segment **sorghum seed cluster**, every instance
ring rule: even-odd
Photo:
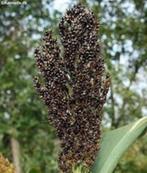
[[[95,159],[97,151],[99,150],[100,129],[102,114],[102,109],[105,102],[110,83],[109,77],[105,74],[104,61],[101,55],[100,44],[97,36],[99,25],[93,13],[86,8],[79,4],[66,12],[59,25],[59,29],[61,38],[61,42],[63,46],[61,49],[63,49],[62,54],[57,42],[57,40],[53,39],[51,31],[46,32],[43,38],[41,46],[35,50],[36,63],[43,77],[43,82],[40,82],[39,78],[35,78],[35,85],[38,92],[48,107],[50,121],[56,129],[59,139],[60,137],[62,151],[59,157],[59,165],[61,170],[65,173],[71,172],[72,166],[79,163],[83,163],[88,167],[90,167]]]
[[[13,165],[7,160],[9,159],[4,158],[0,153],[0,173],[15,173],[15,169]]]

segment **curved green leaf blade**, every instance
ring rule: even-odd
[[[133,144],[136,139],[144,132],[147,127],[147,118],[145,117],[143,118],[142,118],[136,122],[131,124],[106,133],[104,135],[102,139],[101,146],[101,148],[98,154],[98,156],[92,170],[93,173],[112,173],[118,162],[120,158],[130,145]]]

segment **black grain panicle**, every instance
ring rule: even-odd
[[[61,170],[65,173],[70,173],[72,166],[82,162],[85,166],[89,167],[93,164],[96,154],[99,149],[101,119],[102,119],[102,109],[105,102],[110,83],[110,79],[105,72],[104,63],[97,34],[99,29],[99,24],[93,13],[86,8],[79,4],[68,10],[59,25],[59,29],[62,43],[64,50],[63,58],[61,52],[56,40],[52,38],[52,34],[50,30],[44,34],[41,46],[35,50],[36,64],[41,73],[44,82],[42,84],[37,76],[34,81],[37,91],[43,99],[48,108],[49,116],[50,121],[56,129],[59,139],[60,137],[62,151],[59,157],[59,165]]]

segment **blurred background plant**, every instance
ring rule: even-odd
[[[53,30],[56,37],[58,37],[58,29],[57,25],[62,15],[67,8],[78,2],[77,0],[59,0],[31,1],[27,0],[23,3],[18,5],[0,4],[0,69],[0,152],[12,161],[17,168],[18,173],[38,172],[43,173],[52,173],[57,172],[58,168],[57,161],[57,154],[59,151],[59,142],[52,127],[48,124],[47,115],[47,110],[38,97],[33,86],[32,78],[35,73],[35,64],[33,56],[34,48],[38,45],[38,41],[45,30],[49,28]],[[114,1],[106,0],[82,0],[81,2],[93,10],[95,14],[100,21],[101,25],[100,34],[106,65],[111,74],[112,80],[111,90],[108,97],[104,112],[103,125],[103,131],[113,129],[133,121],[143,116],[147,115],[147,44],[147,2],[144,0],[140,1],[134,0],[118,0]],[[117,173],[147,173],[147,144],[147,138],[143,137],[135,143],[123,157],[114,172]]]
[[[0,172],[5,173],[14,173],[15,172],[13,164],[12,164],[5,158],[1,155],[0,156]]]

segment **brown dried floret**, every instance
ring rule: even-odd
[[[5,159],[0,153],[0,173],[14,173],[15,171],[14,166],[7,160],[9,159]]]
[[[44,79],[44,83],[39,82],[38,78],[35,79],[36,89],[43,99],[49,110],[49,119],[56,129],[61,142],[61,146],[62,150],[59,159],[59,165],[61,170],[65,173],[70,173],[73,165],[80,163],[82,163],[89,167],[93,164],[96,154],[99,149],[100,133],[100,129],[102,114],[102,109],[105,102],[110,83],[110,78],[105,74],[104,61],[101,54],[101,50],[97,34],[99,27],[99,25],[94,14],[82,5],[78,4],[68,11],[62,19],[59,25],[61,40],[64,50],[63,57],[62,57],[56,40],[53,39],[50,31],[45,33],[41,47],[36,49],[35,54],[37,65]]]

